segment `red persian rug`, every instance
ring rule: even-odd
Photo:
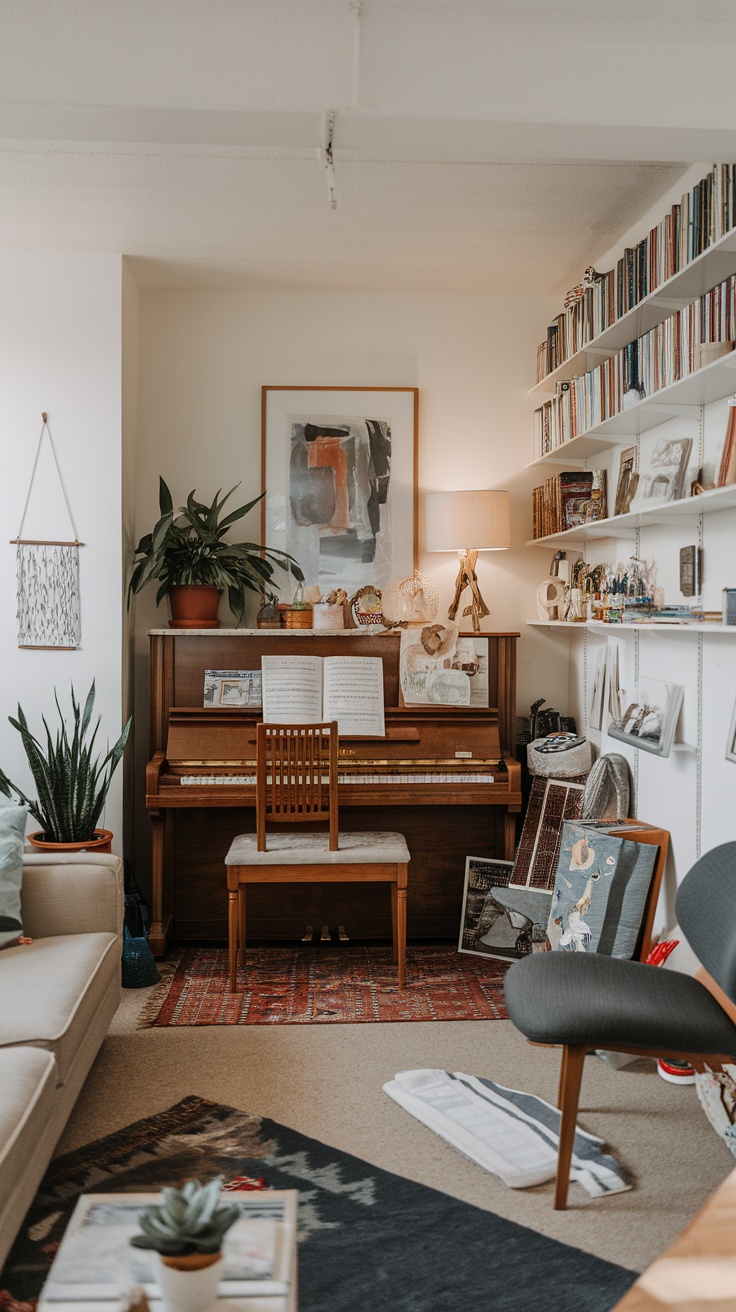
[[[507,963],[459,954],[453,947],[412,946],[407,949],[406,989],[398,991],[396,968],[390,947],[330,947],[300,945],[293,947],[248,949],[246,971],[238,970],[238,993],[229,995],[227,949],[187,948],[177,962],[162,968],[162,982],[155,988],[139,1022],[140,1028],[204,1025],[262,1025],[507,1019],[502,988]]]

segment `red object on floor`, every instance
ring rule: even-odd
[[[199,1025],[307,1024],[488,1019],[507,1019],[503,996],[503,979],[509,963],[458,953],[454,947],[410,946],[407,951],[406,988],[400,993],[391,947],[301,946],[248,949],[246,970],[238,970],[236,994],[229,994],[227,949],[186,948],[172,976],[155,988],[140,1024],[142,1028]]]
[[[656,944],[649,953],[646,959],[646,964],[651,964],[660,966],[664,964],[669,956],[679,944],[679,940],[666,940]]]
[[[695,1083],[695,1071],[689,1064],[683,1061],[678,1062],[658,1059],[658,1072],[661,1078],[670,1083],[688,1085]]]
[[[265,1190],[267,1187],[263,1179],[245,1176],[239,1176],[222,1185],[222,1191],[256,1191]]]

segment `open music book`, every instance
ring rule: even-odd
[[[304,655],[292,656],[264,656],[262,662],[263,722],[307,724],[337,720],[339,735],[385,736],[382,658],[341,656],[321,657]]]

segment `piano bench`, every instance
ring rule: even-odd
[[[230,993],[236,992],[237,965],[245,966],[246,924],[246,885],[250,883],[385,882],[391,884],[391,900],[394,960],[398,963],[399,989],[405,988],[407,869],[410,855],[404,836],[394,832],[339,833],[337,850],[329,851],[329,835],[324,833],[311,834],[286,832],[266,834],[266,851],[258,852],[256,834],[239,835],[233,841],[225,859],[229,897],[229,951]]]

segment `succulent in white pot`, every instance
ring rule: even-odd
[[[237,1206],[222,1206],[220,1199],[222,1180],[220,1176],[203,1185],[198,1181],[188,1181],[181,1189],[166,1187],[161,1190],[161,1202],[146,1209],[140,1219],[141,1233],[130,1239],[133,1246],[154,1250],[158,1256],[156,1276],[164,1303],[169,1312],[203,1312],[216,1301],[218,1283],[223,1269],[222,1244],[226,1232],[240,1214]]]

